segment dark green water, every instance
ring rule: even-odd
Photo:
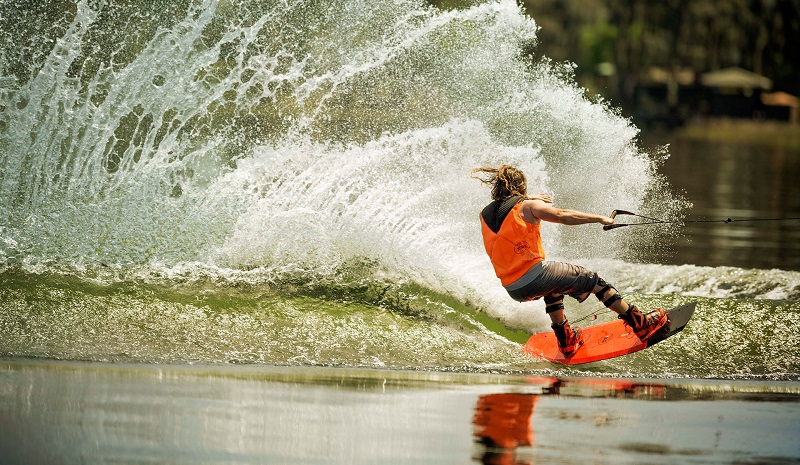
[[[199,275],[164,276],[178,270],[161,270],[161,274],[128,274],[103,268],[90,275],[6,271],[1,277],[0,300],[3,304],[2,351],[4,356],[113,362],[258,364],[383,367],[449,371],[547,373],[627,376],[797,380],[800,376],[800,360],[793,345],[800,330],[798,315],[800,307],[796,300],[762,298],[767,293],[785,292],[772,280],[788,274],[780,271],[773,278],[757,270],[749,273],[739,269],[713,270],[691,267],[629,265],[621,267],[617,281],[627,288],[645,287],[628,295],[642,307],[677,306],[689,300],[698,301],[698,309],[689,326],[681,334],[643,352],[626,357],[567,370],[528,358],[519,351],[527,336],[526,330],[501,324],[499,320],[447,296],[410,284],[401,285],[359,277],[353,281],[302,277],[282,281],[262,275],[205,270]],[[576,317],[603,309],[596,301],[580,305],[569,303],[568,312]],[[542,317],[540,312],[526,305],[529,318]],[[674,278],[665,283],[660,282],[667,273]],[[637,278],[650,274],[652,283]],[[598,321],[609,318],[602,312]]]

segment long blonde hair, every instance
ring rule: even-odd
[[[516,195],[527,196],[527,182],[524,173],[518,169],[508,165],[502,165],[498,168],[488,167],[483,167],[472,169],[470,173],[472,177],[479,180],[485,184],[491,186],[491,195],[493,200],[499,201]]]

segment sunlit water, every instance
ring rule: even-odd
[[[10,361],[0,362],[0,414],[2,463],[367,463],[477,463],[718,464],[743,463],[774,464],[796,463],[800,458],[800,392],[797,383],[744,382],[534,377],[357,369],[127,365]]]
[[[485,394],[523,393],[523,410],[536,395],[535,413],[520,434],[535,430],[535,445],[520,446],[526,461],[585,462],[607,449],[584,441],[585,436],[611,441],[610,463],[729,462],[798,459],[790,441],[797,430],[797,381],[800,377],[800,272],[743,261],[664,260],[689,234],[679,228],[623,228],[605,233],[597,226],[543,228],[548,258],[573,261],[595,269],[641,307],[671,307],[697,300],[696,315],[682,333],[638,354],[566,370],[522,355],[520,345],[531,332],[548,329],[541,302],[513,303],[501,288],[482,249],[478,216],[489,191],[467,175],[472,167],[510,163],[526,171],[532,191],[550,193],[558,206],[603,213],[619,208],[677,222],[693,214],[694,190],[658,174],[670,152],[640,145],[637,129],[605,103],[588,98],[573,82],[570,65],[553,63],[535,53],[536,24],[508,0],[445,12],[420,1],[242,2],[186,0],[163,5],[96,1],[3,2],[0,23],[0,355],[1,459],[18,463],[348,461],[453,462],[493,460],[493,452],[478,448],[472,422]],[[610,318],[593,298],[583,305],[568,302],[570,319],[586,324]],[[574,380],[644,379],[650,381],[596,390]]]

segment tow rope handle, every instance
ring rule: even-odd
[[[609,217],[613,220],[618,215],[636,215],[633,213],[628,211],[622,210],[617,210],[615,209]],[[628,224],[612,224],[610,225],[604,225],[603,228],[604,231],[608,231],[617,228],[621,227],[628,226]]]

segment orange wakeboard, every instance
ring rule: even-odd
[[[642,341],[634,334],[629,326],[620,319],[580,329],[584,335],[584,343],[574,354],[568,357],[564,356],[559,347],[554,333],[550,331],[534,334],[523,347],[523,352],[533,357],[560,364],[573,365],[588,363],[620,356],[636,352],[651,346],[679,332],[686,326],[696,307],[696,301],[682,306],[671,309],[666,312],[669,320],[665,326],[646,341]]]

